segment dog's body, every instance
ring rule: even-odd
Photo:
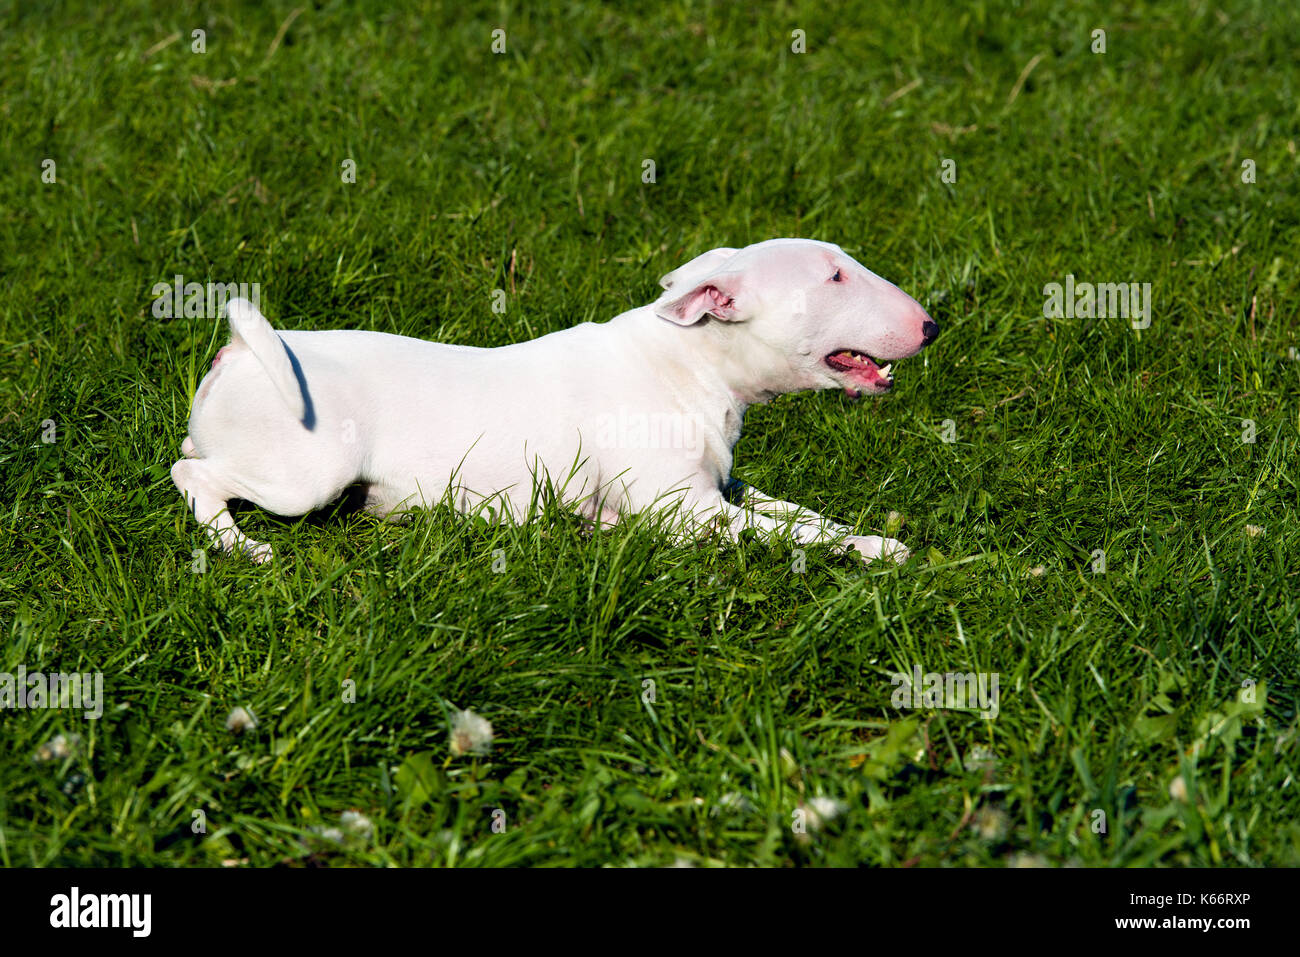
[[[547,480],[587,518],[609,525],[627,513],[676,506],[695,528],[716,522],[733,537],[748,526],[772,533],[786,527],[802,543],[839,542],[870,557],[907,555],[901,544],[874,536],[856,536],[808,511],[750,491],[742,507],[724,498],[745,408],[782,393],[819,387],[883,393],[891,385],[889,370],[864,356],[893,360],[916,354],[938,330],[915,300],[856,263],[836,246],[804,240],[775,240],[738,250],[714,249],[664,277],[661,299],[602,323],[587,323],[522,343],[487,350],[364,331],[274,331],[253,305],[241,299],[227,304],[233,340],[218,353],[194,400],[183,458],[171,470],[178,489],[221,546],[265,561],[271,548],[245,538],[226,509],[229,499],[246,499],[282,516],[301,515],[327,504],[356,482],[367,486],[367,509],[384,516],[439,501],[449,489],[463,512],[490,502],[514,519],[527,514],[537,481]]]

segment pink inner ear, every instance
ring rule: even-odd
[[[731,296],[714,286],[709,286],[704,290],[708,298],[708,302],[706,305],[706,311],[712,312],[717,311],[721,311],[731,306],[732,302]]]
[[[707,285],[698,289],[682,300],[681,314],[688,319],[697,319],[709,312],[723,318],[729,318],[734,312],[734,304],[731,296],[714,285]]]

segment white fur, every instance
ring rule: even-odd
[[[937,330],[917,302],[828,243],[786,239],[706,253],[665,276],[661,298],[602,323],[586,323],[530,341],[490,349],[438,343],[361,330],[275,331],[250,302],[233,299],[227,308],[233,335],[198,388],[182,453],[171,474],[187,502],[221,547],[265,561],[272,550],[243,536],[226,509],[229,499],[246,499],[280,515],[298,516],[329,503],[355,482],[367,486],[367,509],[382,516],[437,502],[448,491],[463,512],[489,502],[514,519],[527,514],[536,479],[548,479],[581,514],[606,525],[645,509],[678,508],[684,531],[696,533],[715,526],[734,538],[746,527],[901,560],[908,552],[899,542],[857,535],[802,508],[749,490],[739,506],[726,500],[733,453],[747,406],[790,391],[846,387],[845,377],[821,361],[832,351],[850,348],[884,361],[915,355]]]

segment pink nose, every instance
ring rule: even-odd
[[[920,343],[918,348],[922,348],[930,344],[937,336],[939,332],[939,326],[927,313],[920,303],[903,293],[907,300],[906,315],[905,321],[910,328],[920,330]]]

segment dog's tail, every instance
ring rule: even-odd
[[[252,302],[243,298],[232,298],[225,305],[233,341],[239,341],[250,350],[274,385],[289,411],[300,421],[306,416],[306,405],[302,388],[286,347],[269,322]]]

